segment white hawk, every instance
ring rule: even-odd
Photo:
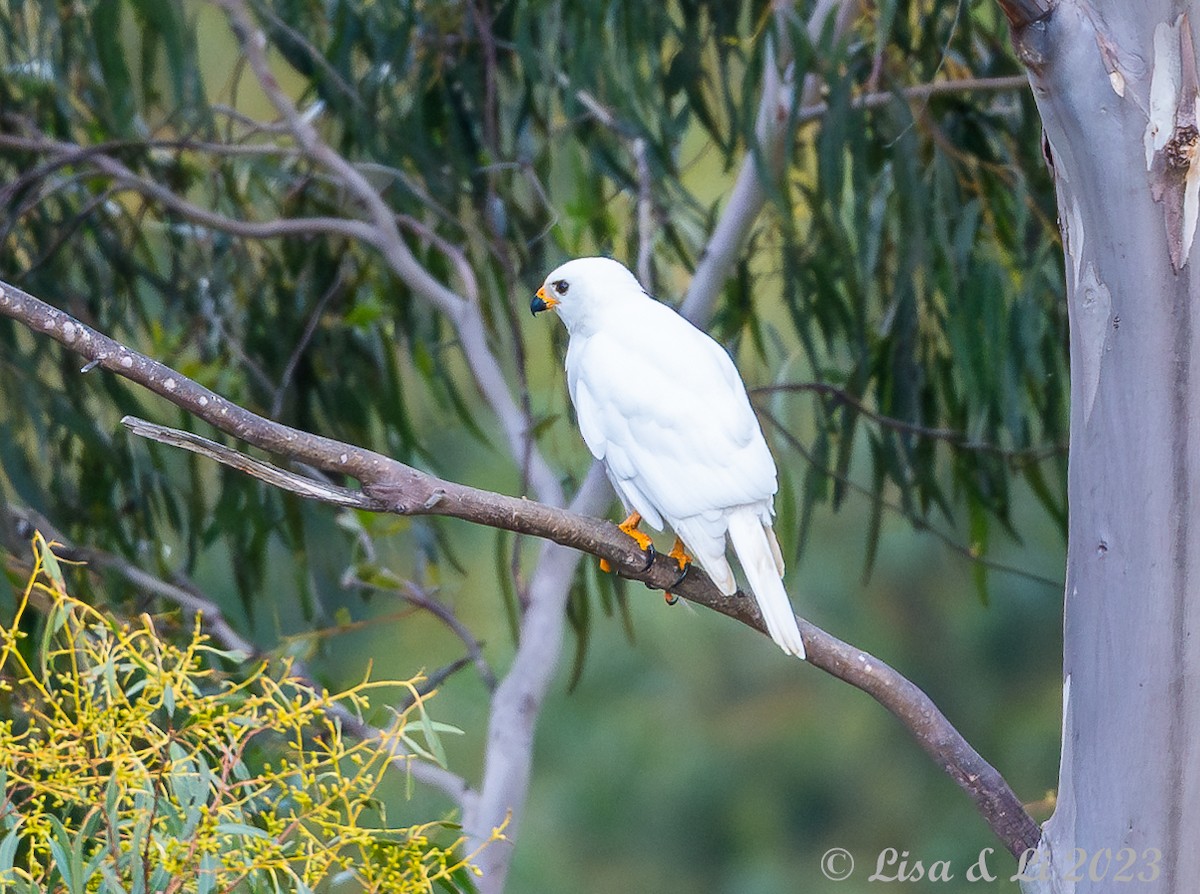
[[[776,467],[752,408],[743,382],[729,355],[718,343],[667,306],[649,296],[631,272],[616,260],[595,257],[572,260],[550,273],[530,304],[534,314],[554,307],[568,330],[569,340],[566,361],[568,387],[584,439],[592,454],[601,461],[629,516],[620,526],[647,551],[651,539],[636,527],[643,520],[659,531],[666,522],[678,537],[671,554],[685,570],[689,551],[723,594],[733,594],[738,587],[725,553],[727,535],[743,568],[772,639],[787,653],[805,658],[803,639],[781,579],[785,565],[771,524],[777,483]]]

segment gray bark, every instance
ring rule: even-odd
[[[1200,364],[1193,360],[1199,252],[1193,247],[1196,210],[1192,163],[1195,146],[1196,60],[1188,2],[1063,1],[1018,20],[1007,3],[1018,53],[1027,66],[1042,118],[1055,181],[1065,252],[1071,352],[1070,522],[1064,616],[1064,722],[1057,810],[1046,824],[1038,853],[1027,869],[1026,891],[1195,891],[1200,875],[1200,637],[1193,637],[1200,570],[1200,527],[1191,518],[1200,485]]]

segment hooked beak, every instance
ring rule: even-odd
[[[547,296],[544,286],[537,290],[535,297],[531,300],[530,305],[531,313],[536,316],[539,313],[550,309],[561,303],[552,296]]]

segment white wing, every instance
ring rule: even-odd
[[[615,479],[633,482],[663,516],[677,519],[769,499],[776,491],[775,467],[735,366],[722,347],[664,306],[649,300],[618,334],[605,329],[571,341],[567,362],[568,382],[584,439],[595,456],[605,461]]]
[[[623,319],[619,332],[609,327],[572,339],[567,358],[568,383],[584,439],[595,456],[605,461],[611,479],[627,504],[658,529],[664,520],[678,533],[719,586],[732,592],[733,579],[723,555],[729,508],[759,504],[764,521],[769,521],[771,499],[776,490],[776,469],[735,366],[722,347],[664,306],[649,300]]]

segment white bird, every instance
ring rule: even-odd
[[[718,343],[667,306],[649,296],[629,270],[617,261],[595,257],[572,260],[550,273],[530,304],[534,314],[554,307],[568,330],[569,342],[566,359],[567,383],[583,437],[592,454],[601,461],[629,516],[620,527],[647,551],[651,538],[636,528],[643,519],[657,531],[667,523],[678,537],[671,554],[685,571],[690,552],[724,595],[738,589],[725,552],[727,535],[745,572],[771,637],[786,653],[805,658],[804,644],[782,580],[784,562],[771,524],[777,483],[776,468],[734,362]]]

